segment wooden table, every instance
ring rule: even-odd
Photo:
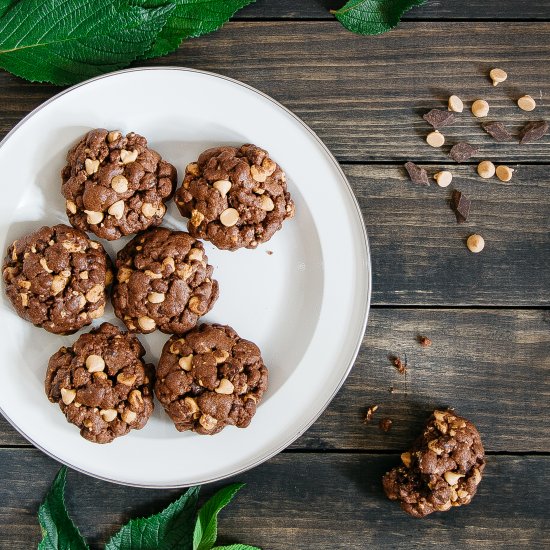
[[[402,165],[408,159],[433,168],[448,165],[446,154],[423,143],[428,127],[419,115],[431,107],[441,107],[452,92],[468,101],[487,98],[496,119],[505,120],[515,132],[526,119],[550,118],[550,0],[471,0],[467,2],[437,2],[411,11],[397,30],[379,37],[361,37],[344,30],[326,11],[339,3],[317,0],[259,0],[218,33],[187,42],[175,53],[152,64],[187,66],[217,72],[243,81],[273,96],[304,119],[321,137],[343,165],[361,205],[370,238],[374,279],[372,308],[363,347],[345,386],[314,426],[281,455],[237,478],[248,483],[233,505],[221,514],[220,543],[245,542],[267,549],[327,549],[405,548],[426,546],[536,548],[550,545],[549,373],[550,369],[550,138],[525,146],[495,143],[466,111],[446,133],[451,140],[463,139],[479,147],[481,157],[507,163],[516,169],[511,183],[479,179],[474,162],[452,167],[456,186],[473,199],[472,214],[466,225],[457,225],[448,204],[450,189],[416,187],[406,179]],[[486,474],[472,505],[421,520],[411,519],[384,497],[380,482],[383,473],[398,462],[400,453],[412,441],[431,409],[449,405],[477,424],[489,455]],[[0,421],[0,549],[34,548],[40,537],[35,511],[60,465],[32,447],[4,421]],[[97,549],[125,520],[158,511],[182,491],[152,491],[115,486],[70,471],[67,503],[81,529]],[[60,90],[56,87],[27,83],[3,72],[0,76],[1,136],[31,110]],[[361,422],[367,406],[379,403],[377,417],[390,416],[394,426],[388,434]],[[476,231],[485,237],[486,249],[475,256],[465,248],[465,237]],[[526,92],[536,98],[540,107],[532,114],[521,112],[513,101]],[[492,88],[486,74],[496,65],[509,72],[508,83]],[[399,375],[386,358],[393,353],[408,355],[408,375]],[[421,348],[415,340],[422,333],[433,340],[431,348]],[[216,485],[204,488],[203,496],[214,492]]]

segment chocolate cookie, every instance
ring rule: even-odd
[[[116,264],[118,270],[113,292],[112,301],[117,317],[124,321],[129,330],[145,333],[153,332],[157,328],[163,332],[180,334],[189,330],[195,326],[199,318],[210,310],[218,297],[218,282],[212,279],[213,267],[209,265],[202,243],[185,232],[174,231],[164,228],[155,228],[137,236],[118,253]]]
[[[403,465],[395,468],[384,475],[383,486],[389,500],[399,500],[404,511],[414,517],[423,517],[436,511],[446,511],[453,507],[469,504],[476,492],[485,466],[485,458],[483,446],[478,431],[472,423],[450,411],[440,411],[436,410],[430,418],[422,434],[413,445],[410,451],[401,455]]]
[[[70,348],[63,347],[50,358],[46,376],[45,386],[46,394],[51,402],[58,403],[68,422],[76,425],[85,439],[97,443],[108,443],[117,437],[125,435],[132,429],[140,429],[144,427],[153,411],[153,396],[154,370],[153,366],[142,361],[145,351],[136,336],[121,331],[116,327],[108,323],[103,323],[100,327],[80,336]]]
[[[77,229],[62,224],[52,227],[44,227],[16,241],[8,248],[3,267],[3,275],[6,293],[19,316],[50,332],[58,334],[70,334],[82,328],[103,315],[106,302],[106,288],[111,282],[113,277],[111,262],[101,244],[90,240],[85,233]]]
[[[166,211],[165,203],[173,195],[177,178],[176,169],[156,152],[147,147],[147,139],[133,132],[124,137],[120,131],[110,131],[103,129],[94,129],[82,138],[67,154],[67,164],[62,171],[62,193],[66,200],[66,210],[71,224],[80,229],[91,232],[107,240],[113,240],[160,224]]]
[[[212,435],[218,433],[228,424],[243,428],[248,426],[267,387],[268,373],[257,346],[251,342],[243,339],[229,326],[203,324],[183,337],[172,336],[164,346],[158,366],[155,393],[179,431],[192,430],[200,434]]]
[[[280,227],[285,219],[293,217],[295,208],[287,188],[285,174],[281,168],[271,159],[266,151],[254,145],[247,144],[239,148],[231,147],[219,147],[207,150],[200,155],[197,162],[188,165],[182,187],[176,192],[176,203],[182,215],[189,218],[188,231],[193,236],[210,241],[220,249],[236,250],[242,247],[254,248],[260,243],[267,242]]]

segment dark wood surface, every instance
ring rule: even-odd
[[[401,163],[412,159],[432,171],[449,165],[446,151],[433,150],[423,142],[428,129],[420,115],[429,108],[441,106],[451,92],[467,101],[484,97],[490,102],[492,119],[505,121],[515,133],[525,120],[550,118],[550,2],[513,0],[457,2],[435,0],[409,12],[399,28],[380,37],[361,37],[344,30],[326,10],[343,3],[321,0],[259,0],[218,33],[185,43],[177,52],[151,64],[191,66],[231,76],[261,89],[297,113],[320,135],[342,163],[360,203],[369,234],[373,268],[373,305],[363,346],[346,384],[316,424],[284,453],[236,479],[249,483],[220,521],[221,543],[240,541],[271,549],[339,549],[444,547],[457,548],[542,548],[550,546],[550,440],[549,435],[550,329],[550,138],[528,146],[494,143],[466,111],[446,134],[450,143],[462,138],[480,147],[480,157],[508,163],[517,170],[510,184],[477,178],[474,161],[453,169],[453,185],[474,200],[469,223],[457,226],[448,204],[450,189],[416,187],[406,179]],[[478,425],[489,455],[485,478],[472,505],[420,521],[410,519],[383,496],[379,480],[416,435],[427,415],[435,407],[452,406]],[[6,421],[0,420],[0,549],[34,548],[40,538],[36,510],[59,465],[29,445]],[[67,498],[71,512],[96,549],[128,518],[157,512],[180,491],[151,491],[114,486],[71,471]],[[0,72],[0,136],[4,135],[27,113],[58,91],[58,87],[28,83]],[[486,249],[476,257],[465,250],[464,239],[474,231],[486,237]],[[487,69],[497,65],[509,71],[509,82],[494,89],[487,80]],[[513,101],[528,92],[540,103],[535,113],[519,112]],[[408,375],[399,375],[387,359],[390,354],[407,355]],[[385,435],[375,425],[383,415],[394,419],[393,429]],[[376,403],[381,408],[370,425],[361,423],[365,410]],[[423,333],[434,341],[429,349],[420,348],[415,338]],[[203,494],[210,495],[217,486],[207,486]]]
[[[425,5],[414,8],[405,14],[404,20],[415,20],[476,19],[502,20],[507,19],[527,19],[550,20],[550,0],[533,1],[509,0],[492,1],[482,0],[470,0],[466,2],[461,2],[450,0],[429,0]],[[237,14],[238,19],[252,18],[259,19],[275,18],[300,19],[333,19],[329,11],[342,7],[347,0],[258,0]]]
[[[223,511],[219,522],[220,544],[244,542],[272,550],[304,549],[339,550],[378,548],[545,548],[550,540],[544,532],[548,529],[547,494],[541,489],[550,483],[550,462],[544,457],[489,456],[486,474],[475,499],[470,505],[446,514],[433,515],[421,521],[406,517],[397,505],[384,499],[380,479],[387,469],[399,462],[399,454],[350,453],[328,454],[286,452],[240,477],[247,484],[231,506]],[[106,484],[71,471],[68,476],[67,505],[72,516],[95,548],[99,548],[123,523],[135,516],[152,514],[179,495],[180,491],[147,491]],[[31,449],[2,449],[0,459],[3,466],[4,499],[12,505],[0,507],[0,547],[12,550],[28,550],[40,535],[34,512],[39,495],[44,494],[58,466],[38,451]],[[209,496],[223,483],[204,487],[202,497]],[[525,483],[536,471],[536,484]]]

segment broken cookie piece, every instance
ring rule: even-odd
[[[437,511],[446,511],[453,507],[469,504],[476,493],[485,465],[485,454],[479,433],[472,423],[450,411],[435,410],[421,435],[415,442],[410,450],[401,455],[402,465],[394,468],[383,476],[383,488],[389,499],[399,501],[403,510],[413,517],[421,518]]]
[[[429,182],[428,177],[426,170],[409,161],[404,166],[408,173],[411,181],[416,184],[422,185],[429,186]]]

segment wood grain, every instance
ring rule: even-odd
[[[218,544],[241,542],[256,545],[267,550],[310,549],[319,550],[381,548],[421,548],[429,544],[434,547],[465,548],[542,548],[550,544],[549,527],[546,513],[550,504],[547,489],[550,478],[550,457],[489,457],[485,476],[471,505],[442,514],[435,514],[423,520],[412,519],[405,515],[396,503],[388,501],[383,494],[380,483],[383,473],[399,462],[398,455],[345,454],[336,455],[302,454],[283,454],[234,480],[248,483],[231,505],[220,514]],[[26,550],[36,545],[40,536],[36,515],[37,508],[60,465],[35,450],[0,449],[2,506],[0,510],[0,547],[12,550]],[[162,508],[183,491],[155,491],[121,487],[96,480],[74,472],[68,472],[67,504],[72,517],[96,550],[125,522],[132,517],[151,515]],[[202,497],[210,496],[221,484],[206,487]]]
[[[373,304],[410,305],[454,305],[549,306],[550,302],[550,182],[547,166],[511,165],[515,170],[512,182],[504,183],[495,178],[485,181],[477,175],[476,166],[454,166],[440,164],[426,167],[431,177],[437,170],[448,169],[455,175],[452,184],[444,190],[434,183],[428,188],[412,184],[402,166],[346,166],[346,171],[362,210],[370,241],[373,270]],[[459,225],[449,203],[453,188],[461,191],[472,200],[469,220]],[[485,249],[477,255],[470,253],[464,242],[471,233],[480,233],[485,239]],[[488,156],[497,163],[498,156]]]
[[[423,140],[429,129],[421,117],[422,113],[434,107],[444,107],[447,96],[454,92],[468,102],[483,96],[491,103],[491,117],[506,122],[515,133],[526,120],[550,117],[548,98],[550,94],[550,23],[405,23],[393,32],[377,37],[359,37],[332,22],[241,22],[228,23],[221,31],[186,43],[175,54],[146,63],[150,65],[180,65],[217,72],[243,81],[271,95],[302,117],[320,136],[341,161],[372,162],[409,160],[443,162],[447,159],[445,151],[431,149]],[[495,144],[479,126],[479,121],[465,111],[456,124],[445,131],[449,143],[464,139],[480,147],[479,156],[511,162],[550,162],[549,135],[542,141],[521,147],[515,143]],[[0,72],[0,136],[4,135],[31,109],[37,106],[60,89],[52,86],[25,83],[9,74]],[[495,89],[487,79],[488,70],[497,64],[509,72],[510,80]],[[519,110],[513,101],[526,92],[539,99],[539,108],[530,114]]]
[[[403,20],[430,19],[489,19],[493,20],[506,19],[537,19],[546,20],[550,19],[550,1],[546,0],[519,2],[515,0],[502,0],[498,2],[487,2],[487,0],[471,0],[467,2],[462,2],[439,0],[428,0],[424,6],[414,8],[405,14]],[[313,18],[332,19],[329,9],[337,9],[345,5],[345,0],[258,0],[237,14],[236,18],[282,18],[286,19],[299,18]]]
[[[277,22],[238,22],[227,25],[219,33],[186,43],[175,53],[154,63],[170,65],[184,65],[216,72],[239,79],[269,94],[291,109],[313,128],[341,161],[370,162],[416,160],[446,162],[448,146],[441,150],[431,148],[424,141],[430,128],[420,115],[434,107],[445,107],[448,96],[456,93],[465,101],[466,110],[455,124],[444,131],[449,144],[465,140],[479,147],[479,157],[492,156],[510,162],[548,162],[550,158],[549,136],[539,142],[520,147],[517,143],[497,144],[480,128],[480,121],[469,113],[470,102],[479,98],[486,98],[491,105],[490,117],[507,123],[514,133],[527,120],[549,117],[550,73],[550,23],[406,23],[393,32],[377,37],[357,36],[330,22],[289,22],[282,25]],[[514,100],[528,92],[539,100],[539,108],[527,114],[517,107]],[[494,88],[487,77],[489,70],[497,64],[511,75],[507,82]]]
[[[502,452],[550,452],[550,443],[544,428],[550,415],[550,378],[548,374],[550,367],[550,312],[534,310],[446,310],[374,309],[371,313],[366,336],[357,361],[345,385],[324,414],[291,448],[298,450],[403,450],[418,434],[424,421],[435,407],[452,407],[477,425],[487,450]],[[0,424],[0,445],[21,445],[27,442],[2,420]],[[399,374],[388,359],[388,354],[396,354],[408,360],[408,372],[406,376]],[[381,405],[370,425],[361,423],[367,408],[375,404]],[[378,421],[385,416],[394,421],[391,431],[387,435],[379,430]],[[427,335],[433,342],[430,348],[422,348],[416,341],[418,334]]]

